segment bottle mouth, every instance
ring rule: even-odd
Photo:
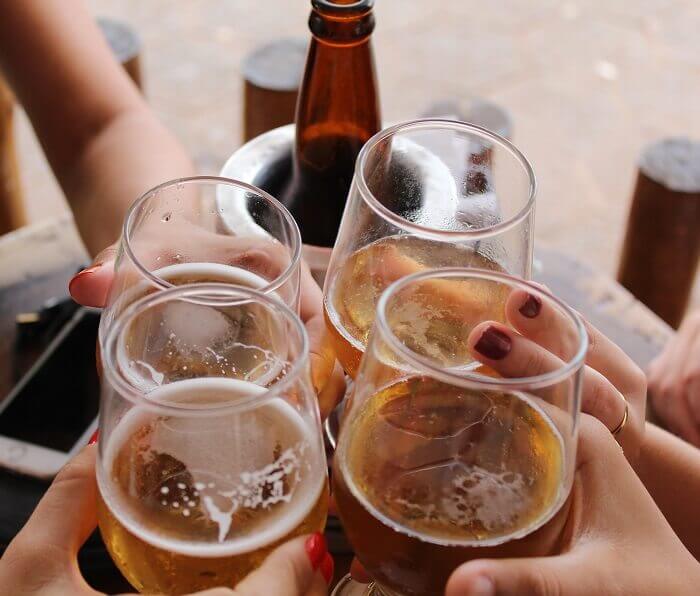
[[[322,12],[341,15],[345,14],[363,12],[373,8],[374,0],[311,0],[312,7]]]

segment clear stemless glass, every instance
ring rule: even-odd
[[[295,536],[324,529],[328,506],[327,473],[318,408],[310,374],[307,335],[298,317],[277,299],[254,290],[225,284],[192,284],[150,294],[127,306],[111,325],[102,344],[102,392],[100,414],[100,437],[97,464],[99,530],[114,562],[137,590],[150,593],[187,594],[218,586],[232,587],[259,565],[274,547]]]
[[[416,120],[383,130],[367,142],[358,157],[354,178],[327,274],[324,290],[326,323],[335,343],[337,355],[347,374],[354,378],[374,318],[377,301],[383,290],[395,280],[418,271],[435,267],[468,266],[502,271],[529,279],[531,268],[536,182],[532,168],[520,151],[508,140],[477,126],[449,120]]]
[[[580,318],[560,301],[527,282],[498,272],[464,268],[448,268],[419,272],[395,282],[381,295],[373,328],[346,410],[334,459],[333,494],[343,526],[359,560],[378,583],[363,587],[346,577],[333,594],[435,596],[443,594],[450,573],[463,562],[476,558],[542,556],[555,553],[567,518],[574,471],[581,384],[588,339]],[[519,375],[506,378],[480,364],[473,347],[494,316],[509,326],[509,317],[530,294],[539,299],[561,323],[556,357],[531,360],[541,366],[536,372],[524,361]]]
[[[276,296],[296,312],[299,304],[301,237],[296,223],[286,208],[272,196],[253,186],[231,179],[201,176],[170,181],[151,189],[132,205],[126,217],[115,267],[115,275],[100,326],[100,337],[104,338],[106,331],[120,311],[145,294],[188,283],[222,282],[251,287]]]

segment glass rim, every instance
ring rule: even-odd
[[[271,293],[277,290],[289,280],[300,265],[301,259],[301,237],[298,225],[289,211],[280,201],[265,191],[255,186],[239,180],[218,176],[189,176],[170,180],[162,183],[150,189],[140,196],[128,209],[122,228],[122,244],[124,253],[136,268],[139,273],[152,285],[161,290],[169,289],[177,286],[154,274],[141,263],[132,250],[130,237],[136,215],[148,201],[164,189],[174,186],[204,183],[209,183],[235,187],[255,194],[272,204],[282,215],[292,231],[291,259],[289,264],[283,272],[268,284],[259,288],[260,292]]]
[[[537,180],[531,164],[522,152],[510,141],[504,137],[483,127],[463,121],[437,118],[422,118],[399,123],[379,131],[365,143],[357,157],[354,180],[365,203],[378,215],[405,231],[435,238],[445,238],[451,241],[460,240],[476,240],[489,238],[507,231],[528,217],[534,208],[537,191]],[[364,174],[364,168],[368,156],[378,143],[402,131],[414,129],[418,130],[427,128],[460,130],[487,139],[508,151],[523,168],[529,180],[528,197],[523,207],[509,219],[484,228],[460,231],[435,228],[411,222],[391,211],[377,199],[367,185]]]
[[[421,372],[449,384],[471,389],[518,390],[540,389],[557,383],[572,375],[584,365],[588,347],[588,334],[581,317],[562,300],[546,292],[531,282],[506,274],[477,268],[454,267],[431,269],[421,271],[399,279],[386,288],[378,300],[375,322],[385,341],[409,363]],[[390,298],[403,288],[415,282],[431,278],[476,278],[505,284],[514,289],[523,289],[541,299],[554,303],[575,325],[579,339],[579,344],[575,354],[556,370],[537,375],[522,377],[494,378],[469,371],[455,372],[451,369],[437,365],[408,347],[394,334],[386,318],[386,311]]]
[[[234,284],[220,283],[194,283],[174,287],[147,295],[132,303],[114,320],[102,345],[102,369],[108,384],[123,397],[136,405],[182,417],[204,417],[248,408],[251,402],[262,405],[279,396],[281,392],[296,381],[303,373],[309,361],[309,341],[307,332],[299,316],[280,300],[258,290]],[[301,341],[299,355],[290,364],[289,372],[280,380],[272,383],[269,387],[259,386],[264,392],[248,396],[233,403],[226,403],[196,408],[148,401],[148,392],[135,387],[121,371],[116,352],[122,332],[141,314],[150,308],[171,300],[182,298],[191,303],[206,306],[232,306],[255,302],[260,302],[279,311],[281,316],[291,323]],[[202,378],[226,379],[229,377],[195,377]]]

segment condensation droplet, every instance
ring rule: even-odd
[[[165,486],[162,486],[160,490],[161,494],[165,494],[164,495],[169,493],[169,488]]]

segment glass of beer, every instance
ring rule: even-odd
[[[202,176],[169,181],[149,190],[132,205],[126,217],[115,267],[115,275],[101,323],[100,336],[104,338],[105,330],[126,306],[145,294],[188,283],[222,282],[251,287],[276,296],[296,312],[299,304],[299,290],[301,239],[297,225],[288,210],[272,196],[253,186],[230,179]]]
[[[348,577],[340,583],[335,596],[348,594],[426,596],[443,594],[449,575],[463,562],[477,558],[541,556],[557,553],[568,514],[575,463],[577,419],[579,415],[581,383],[588,339],[580,318],[560,301],[525,281],[498,272],[464,268],[445,268],[416,273],[392,284],[379,300],[375,322],[346,410],[333,463],[333,494],[346,534],[358,558],[377,583],[362,588]],[[506,377],[480,363],[474,345],[494,319],[508,325],[508,313],[520,307],[530,294],[535,296],[561,324],[556,356],[522,361]]]
[[[359,154],[353,181],[325,282],[325,317],[340,362],[349,376],[354,378],[374,319],[377,300],[384,289],[395,280],[418,271],[436,267],[470,266],[505,272],[529,279],[531,268],[536,181],[530,163],[510,141],[475,125],[447,120],[416,120],[383,130],[368,141]]]
[[[102,344],[102,391],[99,426],[100,436],[97,469],[99,526],[104,541],[117,567],[137,590],[148,593],[187,594],[218,586],[233,587],[260,564],[271,550],[294,536],[323,530],[328,506],[327,471],[318,408],[310,374],[307,335],[299,318],[279,300],[255,290],[226,284],[189,284],[149,294],[126,307],[110,327]]]

